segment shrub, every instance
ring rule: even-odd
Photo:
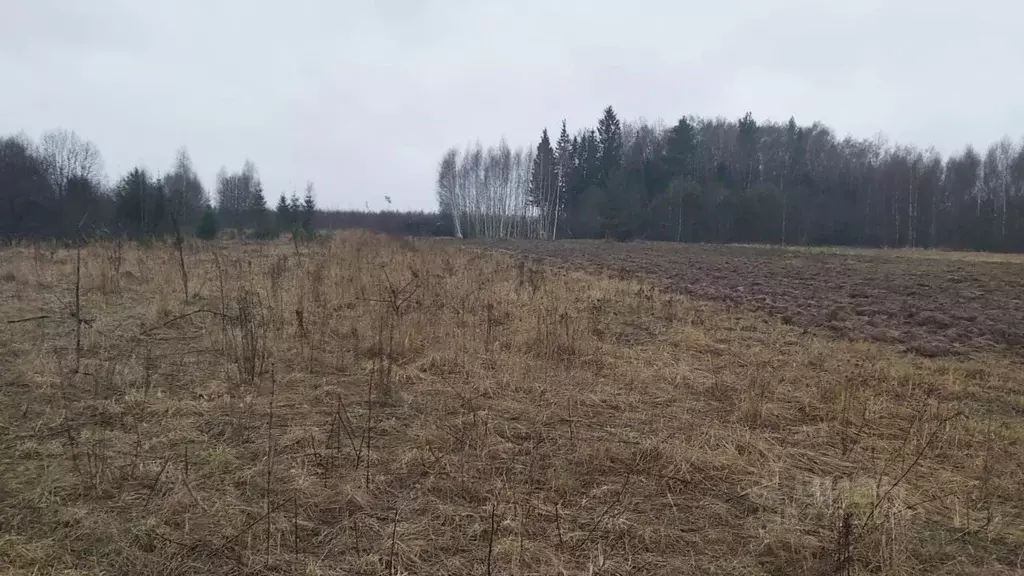
[[[207,208],[204,212],[196,228],[196,236],[201,239],[210,240],[216,238],[219,228],[216,216],[212,209]]]

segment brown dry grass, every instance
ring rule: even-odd
[[[1007,357],[924,359],[881,345],[832,340],[769,319],[659,292],[641,283],[532,266],[514,256],[480,252],[437,241],[406,241],[351,232],[313,245],[220,243],[187,247],[191,295],[183,299],[176,250],[170,245],[91,245],[82,250],[82,352],[75,352],[74,251],[24,247],[0,251],[0,567],[9,573],[124,574],[705,574],[1017,573],[1024,562],[1024,407],[1021,368]]]

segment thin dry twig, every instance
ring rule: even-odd
[[[626,476],[621,487],[614,500],[608,504],[599,516],[583,539],[573,548],[577,550],[586,544],[594,533],[604,520],[610,510],[620,502],[625,492],[629,485],[630,480],[632,476],[632,470]]]
[[[155,330],[166,327],[176,322],[195,315],[198,314],[209,314],[230,320],[235,320],[235,317],[225,313],[207,309],[197,309],[171,318],[157,325],[152,326],[141,331],[137,336],[140,337],[145,335]]]
[[[396,537],[399,509],[396,507],[393,520],[388,563],[389,569],[389,574],[395,574],[395,566],[394,561],[396,542]]]
[[[958,417],[964,416],[964,413],[958,411],[942,420],[931,433],[924,444],[918,452],[914,459],[910,464],[897,479],[876,502],[867,517],[863,523],[865,525],[869,524],[882,503],[895,488],[903,482],[903,481],[918,463],[941,429],[945,424]]]
[[[488,544],[486,564],[486,574],[489,576],[493,575],[492,568],[492,561],[494,540],[496,528],[495,515],[495,502],[492,501],[490,513],[490,527],[488,535]]]
[[[40,320],[52,318],[50,315],[39,315],[30,317],[6,321],[7,324],[15,324],[20,323]]]
[[[194,492],[189,481],[189,468],[188,447],[187,444],[184,448],[184,471],[182,481],[188,493],[199,508],[205,512],[209,512],[207,508]]]

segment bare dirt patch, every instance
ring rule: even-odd
[[[973,258],[960,254],[926,253],[908,251],[797,249],[775,247],[593,241],[518,241],[487,244],[491,247],[510,250],[588,269],[603,269],[622,276],[646,278],[670,290],[707,300],[729,303],[746,309],[771,313],[788,323],[850,339],[892,343],[924,356],[941,356],[995,351],[1024,356],[1024,263],[1011,257],[1003,259]]]

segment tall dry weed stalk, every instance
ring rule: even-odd
[[[184,241],[176,215],[172,211],[171,216],[175,237],[174,238],[174,245],[176,249],[179,261],[179,268],[183,291],[183,300],[186,305],[189,301],[189,279],[184,256]]]
[[[535,316],[536,335],[534,344],[537,355],[544,359],[571,362],[577,359],[583,353],[581,339],[583,335],[583,331],[574,315],[560,306],[556,302],[544,306],[542,313]]]
[[[283,299],[285,287],[284,282],[285,276],[288,270],[289,258],[287,254],[281,254],[275,258],[268,272],[270,282],[271,316],[274,329],[280,331],[283,327],[285,321]]]
[[[269,405],[267,425],[267,467],[265,497],[266,533],[266,566],[269,566],[271,559],[271,539],[272,517],[271,504],[273,493],[274,445],[273,427],[274,425],[274,404],[276,393],[276,376],[273,364],[271,367],[271,389],[268,403]]]
[[[221,349],[223,354],[228,354],[231,346],[231,340],[229,336],[229,321],[226,279],[226,273],[225,266],[219,254],[215,250],[212,254],[214,267],[216,271],[219,291],[220,312],[219,316],[221,327]]]
[[[75,321],[75,373],[80,371],[82,347],[82,325],[83,323],[81,301],[81,239],[76,244],[75,269],[74,300],[74,304],[73,317]]]
[[[105,292],[119,292],[121,288],[121,272],[123,265],[124,258],[123,254],[124,248],[124,242],[121,236],[116,236],[108,243],[106,255],[106,267],[103,271],[102,281],[102,285]]]
[[[237,298],[237,314],[235,322],[236,340],[235,352],[239,383],[252,385],[256,384],[263,371],[268,358],[268,323],[265,309],[260,293],[250,288],[243,288]]]

